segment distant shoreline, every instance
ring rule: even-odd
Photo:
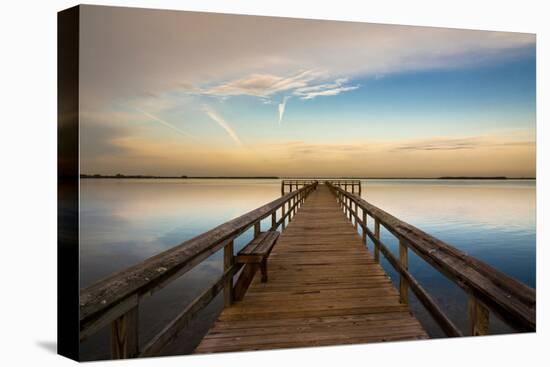
[[[308,180],[317,178],[319,177],[289,177],[267,176],[184,176],[164,176],[142,175],[124,175],[120,174],[114,175],[102,175],[96,174],[92,175],[86,174],[81,174],[80,179],[271,179],[284,179],[293,180],[306,179]],[[321,178],[319,179],[336,180],[340,180],[344,179],[348,180],[352,179],[373,180],[536,180],[536,177],[517,177],[495,176],[443,176],[439,177],[329,177]]]
[[[279,179],[279,177],[273,176],[260,176],[256,177],[250,176],[186,176],[163,176],[141,175],[123,175],[119,174],[115,175],[93,175],[81,174],[79,178],[90,179]]]

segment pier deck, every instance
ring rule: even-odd
[[[321,185],[311,194],[293,220],[282,234],[268,260],[269,281],[263,284],[258,273],[243,300],[223,310],[218,319],[197,348],[195,353],[206,353],[360,343],[395,340],[424,339],[428,337],[421,325],[411,314],[406,304],[400,303],[399,294],[382,268],[367,249],[360,236],[345,215],[326,185]]]

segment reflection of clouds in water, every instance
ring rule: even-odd
[[[493,182],[485,184],[481,183],[452,184],[444,184],[429,182],[424,183],[420,182],[401,184],[393,182],[388,184],[368,181],[363,189],[363,196],[366,200],[403,220],[421,228],[426,227],[446,227],[452,230],[463,226],[473,230],[489,230],[496,229],[505,231],[510,229],[534,231],[536,215],[535,210],[536,200],[534,186],[527,182],[512,183],[504,182],[500,185]]]

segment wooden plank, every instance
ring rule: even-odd
[[[254,277],[244,298],[230,308],[224,309],[213,326],[197,348],[197,353],[266,349],[397,340],[423,339],[428,337],[421,325],[410,313],[408,306],[399,302],[399,294],[384,271],[364,245],[363,239],[346,218],[332,194],[325,185],[320,185],[303,204],[300,210],[280,236],[267,261],[269,269],[269,281],[263,284],[260,277]]]
[[[264,240],[256,247],[252,253],[252,254],[261,255],[269,255],[275,244],[280,235],[280,232],[276,231],[268,231],[266,236]]]
[[[265,239],[268,235],[269,232],[261,232],[253,238],[253,240],[246,245],[243,249],[241,249],[237,255],[237,259],[242,255],[248,255],[253,254],[255,250]]]

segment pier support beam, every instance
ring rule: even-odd
[[[111,331],[111,355],[112,359],[123,359],[136,357],[138,354],[139,343],[138,342],[138,329],[139,317],[138,306],[136,306],[112,322]]]
[[[363,242],[364,242],[367,248],[368,248],[367,238],[367,234],[366,230],[368,226],[367,225],[367,214],[365,210],[363,208],[362,210],[362,218],[363,222],[362,235]]]
[[[378,219],[376,218],[375,217],[374,230],[374,235],[377,240],[380,240],[380,224]],[[375,261],[378,262],[380,261],[380,250],[378,245],[375,241],[374,246],[374,253]]]
[[[408,292],[409,286],[408,282],[403,275],[400,275],[400,279],[399,286],[400,302],[404,304],[409,304],[408,296]],[[401,239],[399,242],[399,249],[400,263],[402,267],[406,270],[408,270],[408,249],[405,241]]]
[[[234,241],[230,241],[224,248],[224,273],[231,267],[233,266],[234,262]],[[233,301],[233,276],[229,276],[224,282],[224,307],[230,307]]]
[[[258,236],[260,234],[261,230],[261,225],[260,221],[259,221],[254,224],[254,238]]]
[[[468,307],[469,329],[472,336],[487,335],[489,331],[489,310],[477,300],[474,296],[469,296]]]

